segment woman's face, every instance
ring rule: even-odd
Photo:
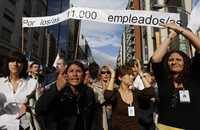
[[[133,83],[133,75],[131,74],[125,74],[125,75],[121,77],[121,84],[126,85],[128,87],[132,85]]]
[[[8,64],[8,66],[10,73],[15,74],[20,74],[23,68],[24,64],[21,62],[14,60],[13,61],[9,61]]]
[[[105,69],[102,69],[100,73],[101,79],[102,81],[107,82],[111,79],[110,78],[111,74],[109,70]]]
[[[71,64],[73,65],[70,65],[67,71],[67,75],[68,83],[73,86],[76,86],[83,82],[84,74],[83,70],[82,69],[82,68],[75,64]]]
[[[132,68],[132,72],[135,79],[138,74],[138,68],[135,64]]]
[[[168,65],[171,72],[175,73],[179,73],[183,71],[184,66],[184,62],[183,58],[180,54],[176,53],[172,53],[169,57],[168,61]]]

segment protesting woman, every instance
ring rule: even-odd
[[[112,104],[112,129],[115,130],[139,130],[138,115],[138,96],[143,96],[144,98],[148,98],[152,96],[154,94],[154,90],[151,88],[150,84],[144,87],[146,88],[142,90],[141,91],[136,89],[130,89],[131,84],[132,86],[133,81],[132,68],[127,65],[125,65],[118,68],[116,74],[117,78],[121,81],[120,82],[119,88],[115,88],[114,90],[113,85],[114,79],[111,78],[111,81],[104,93],[105,98],[108,103]],[[141,74],[141,78],[144,80],[145,80],[143,76]]]
[[[35,90],[37,85],[37,81],[31,78],[27,78],[27,69],[28,63],[25,56],[22,54],[18,52],[12,52],[8,57],[3,69],[4,73],[4,77],[0,78],[0,94],[3,95],[4,99],[5,99],[2,106],[4,106],[5,107],[0,110],[0,128],[4,128],[8,130],[22,130],[31,129],[30,124],[34,121],[30,119],[32,118],[26,114],[27,108],[26,104],[28,100],[27,97],[30,94]],[[36,129],[34,125],[34,129]]]
[[[40,124],[44,126],[41,127],[45,130],[91,130],[93,122],[94,111],[95,105],[95,99],[94,94],[91,88],[90,88],[83,83],[84,79],[84,68],[83,64],[77,61],[70,62],[67,66],[67,67],[63,74],[59,74],[57,79],[56,84],[52,85],[48,90],[44,91],[44,93],[39,99],[36,105],[36,111],[37,115],[40,119]]]
[[[168,28],[172,31],[165,40],[155,52],[152,57],[151,61],[153,64],[153,69],[158,85],[159,95],[160,103],[159,101],[158,111],[159,115],[158,122],[158,126],[160,130],[181,130],[186,129],[191,130],[195,130],[199,128],[198,123],[196,119],[200,114],[199,112],[200,108],[199,98],[200,98],[199,94],[200,86],[200,80],[199,76],[200,72],[199,65],[200,67],[200,40],[195,34],[184,28],[176,25],[172,23],[168,24],[163,24],[164,27]],[[173,42],[177,35],[177,33],[185,36],[196,49],[196,55],[191,59],[184,53],[178,50],[174,50],[168,51],[168,48],[172,42]]]
[[[111,105],[106,104],[104,97],[104,92],[110,84],[114,85],[115,77],[115,72],[110,65],[105,65],[101,67],[98,76],[97,81],[92,84],[91,86],[95,94],[96,100],[98,104],[100,104],[98,108],[97,114],[96,125],[97,128],[94,129],[98,130],[110,130],[111,125],[111,121],[112,107]]]

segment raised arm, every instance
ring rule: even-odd
[[[177,33],[175,31],[171,30],[170,29],[170,34],[169,35],[162,43],[158,49],[157,47],[157,49],[154,53],[152,57],[152,61],[153,63],[157,63],[161,62],[164,56],[167,52],[169,45],[173,42],[177,35]]]
[[[163,24],[162,26],[166,27],[175,31],[180,34],[181,34],[186,38],[191,41],[191,43],[199,53],[200,49],[200,39],[197,35],[185,28],[172,23],[169,24]]]
[[[49,89],[44,92],[43,94],[38,100],[36,104],[36,109],[35,109],[37,114],[46,114],[50,111],[49,110],[56,108],[54,107],[57,102],[59,102],[59,100],[57,100],[58,96],[59,96],[59,92],[65,87],[66,87],[66,82],[67,84],[66,78],[66,74],[65,76],[64,72],[59,74],[55,83],[51,85]]]
[[[108,65],[109,70],[111,73],[111,78],[108,85],[107,90],[111,90],[111,92],[114,88],[115,76],[115,72],[111,66],[112,65]]]
[[[148,88],[152,86],[151,85],[146,79],[143,75],[143,72],[140,61],[138,60],[140,59],[136,59],[137,65],[139,66],[136,66],[138,73],[138,74],[140,77],[144,86],[144,88]]]

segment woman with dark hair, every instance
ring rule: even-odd
[[[0,117],[0,124],[5,126],[6,129],[11,130],[18,130],[29,129],[29,124],[27,121],[26,117],[25,113],[26,113],[27,108],[25,104],[27,103],[27,96],[33,92],[36,88],[37,84],[37,80],[27,78],[27,72],[26,74],[28,63],[25,56],[22,54],[18,52],[12,52],[8,57],[6,62],[4,65],[3,72],[4,76],[0,79],[0,93],[4,95],[5,95],[6,101],[4,105],[3,112],[3,113]],[[1,124],[3,122],[6,124]],[[6,121],[5,123],[5,119],[7,119]],[[21,116],[24,115],[25,115],[25,116]]]
[[[5,77],[10,76],[12,74],[12,70],[9,68],[11,68],[9,64],[12,64],[12,62],[21,63],[20,65],[23,67],[19,67],[20,70],[18,74],[17,74],[19,78],[26,78],[27,76],[27,72],[26,74],[28,66],[28,61],[27,61],[25,56],[19,52],[12,52],[8,57],[5,64],[4,63],[3,72]]]
[[[41,96],[36,104],[36,112],[42,122],[41,124],[43,125],[43,130],[91,130],[94,113],[95,103],[95,99],[94,94],[91,88],[90,88],[83,83],[84,79],[84,68],[83,64],[77,61],[73,61],[67,65],[67,67],[64,73],[58,75],[58,77],[56,83],[47,90],[43,92],[45,93]]]
[[[165,40],[155,52],[152,57],[151,61],[156,80],[158,84],[159,103],[158,108],[159,117],[158,118],[158,128],[161,130],[181,130],[186,129],[191,130],[195,130],[199,128],[196,118],[200,116],[200,105],[199,101],[200,80],[199,76],[200,72],[199,65],[200,67],[200,56],[199,52],[200,48],[200,39],[194,34],[188,30],[184,28],[171,23],[169,24],[163,24],[162,26],[169,28],[171,31],[168,38]],[[187,38],[190,42],[196,49],[196,54],[191,60],[184,52],[177,50],[172,50],[167,52],[169,46],[176,37],[177,33],[181,34]]]

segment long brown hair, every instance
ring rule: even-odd
[[[174,50],[170,51],[165,55],[164,60],[165,69],[167,70],[167,74],[168,73],[170,78],[172,78],[172,74],[169,68],[168,61],[170,56],[175,53],[179,54],[183,59],[184,65],[183,69],[180,73],[176,79],[174,79],[177,83],[181,83],[185,80],[188,75],[190,71],[191,62],[189,56],[184,53],[184,52],[177,50]]]

